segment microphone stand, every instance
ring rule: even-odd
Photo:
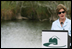
[[[64,31],[65,29],[63,27],[63,22],[61,22],[61,24]]]
[[[68,34],[68,48],[71,48],[71,44],[70,46],[71,42],[71,38]],[[63,26],[63,22],[61,22],[62,28]],[[65,30],[64,27],[63,30]]]

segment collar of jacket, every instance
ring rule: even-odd
[[[68,22],[68,18],[66,16],[66,19],[63,25],[64,28],[66,26]],[[59,19],[57,20],[57,24],[60,28],[61,27]]]

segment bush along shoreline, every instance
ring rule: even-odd
[[[28,20],[33,20],[46,21],[46,20],[49,21],[53,21],[57,19],[58,17],[56,14],[56,6],[59,4],[63,4],[67,7],[68,13],[67,11],[67,16],[70,20],[71,18],[71,1],[1,1],[1,21],[4,20],[15,20],[19,19]]]

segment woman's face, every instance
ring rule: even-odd
[[[60,19],[64,19],[66,14],[66,10],[65,12],[64,9],[60,9],[58,13],[58,15]]]

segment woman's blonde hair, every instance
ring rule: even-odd
[[[67,12],[67,11],[66,7],[62,4],[59,4],[56,9],[56,11],[57,15],[60,9],[64,9],[65,12]]]

